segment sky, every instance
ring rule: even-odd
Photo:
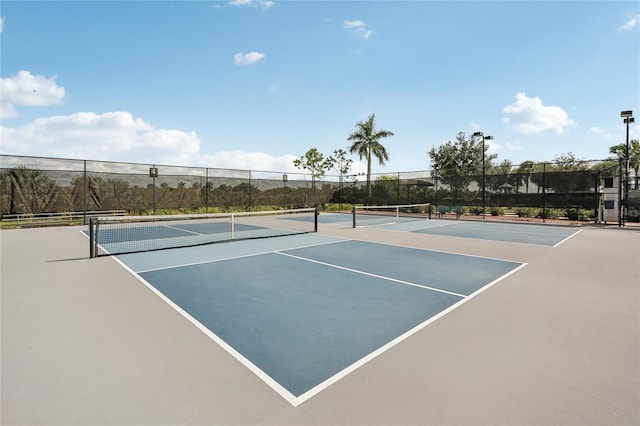
[[[384,173],[430,169],[429,150],[463,133],[480,131],[495,138],[486,141],[497,162],[548,161],[570,152],[580,159],[602,159],[610,156],[608,147],[625,142],[627,131],[619,112],[631,109],[638,118],[629,128],[632,140],[640,137],[640,1],[288,1],[254,0],[208,1],[53,1],[3,0],[0,4],[0,150],[2,154],[272,171],[295,172],[293,161],[314,147],[326,156],[350,146],[347,137],[372,113],[377,128],[392,131],[395,136],[380,140],[390,155],[384,167],[373,161],[373,172]],[[366,171],[366,162],[353,154],[352,174]]]

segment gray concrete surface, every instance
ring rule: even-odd
[[[297,407],[293,407],[110,258],[88,259],[88,243],[78,227],[0,231],[1,361],[1,421],[3,425],[152,425],[160,424],[239,425],[640,425],[640,231],[589,227],[556,248],[323,225],[320,233],[353,238],[528,262],[528,266],[518,271]]]

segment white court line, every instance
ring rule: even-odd
[[[237,259],[257,256],[279,252],[276,250],[266,250],[261,252],[257,252],[234,256],[227,257],[216,259],[210,259],[196,262],[173,265],[137,271],[135,273],[143,273],[178,268],[225,261]],[[314,244],[310,244],[283,249],[278,250],[293,250],[326,245],[339,243],[349,241],[347,238],[343,240],[339,240]]]
[[[322,265],[363,275],[398,283],[417,287],[434,291],[451,295],[462,298],[466,297],[466,295],[456,293],[424,285],[413,283],[406,281],[375,274],[362,271],[337,265],[315,260],[277,251],[274,253],[305,261]]]
[[[116,257],[111,257],[120,265],[162,300],[191,323],[254,374],[290,404],[296,407],[375,358],[460,306],[497,283],[526,266],[526,263],[521,263],[518,267],[489,283],[469,296],[460,295],[435,289],[431,289],[447,293],[461,297],[461,300],[428,319],[374,351],[297,397],[290,392],[279,383],[258,367],[183,309],[131,269],[122,261]],[[326,243],[308,245],[300,248],[350,241],[346,240]],[[277,253],[293,257],[298,257],[277,252],[268,253]],[[399,280],[391,280],[401,282]]]
[[[578,234],[583,231],[583,229],[579,229],[578,231],[564,239],[553,246],[554,248],[557,247]]]
[[[143,284],[166,303],[190,322],[222,348],[263,381],[293,406],[299,405],[298,398],[281,385],[231,346],[183,309],[148,282],[142,278],[116,257],[112,258],[138,279]]]
[[[183,232],[189,233],[197,235],[205,235],[204,233],[200,233],[198,232],[192,231],[182,228],[180,228],[176,226],[165,225],[161,225],[161,227],[177,230]]]
[[[307,400],[338,381],[375,358],[408,338],[416,333],[454,310],[502,280],[528,265],[524,263],[518,267],[493,281],[475,292],[452,305],[401,335],[342,370],[298,397],[296,406]]]
[[[379,245],[384,245],[403,248],[425,251],[459,256],[468,257],[491,260],[521,264],[523,263],[522,261],[506,259],[497,258],[486,256],[477,255],[447,251],[438,249],[433,249],[418,247],[403,245],[399,244],[385,243],[378,242],[360,239],[352,239],[348,241],[356,241]],[[465,236],[460,238],[466,238]],[[548,246],[542,246],[545,247],[550,247]]]
[[[535,232],[533,226],[537,226],[541,227],[546,225],[529,225],[528,226],[527,230],[510,230],[505,228],[515,228],[519,226],[527,226],[527,225],[511,224],[495,224],[472,222],[466,222],[465,224],[471,225],[475,231],[475,229],[485,231],[500,232],[504,233],[523,234],[528,235],[532,234],[544,236],[557,237],[563,237],[567,234],[543,233]],[[548,224],[546,228],[551,228]]]

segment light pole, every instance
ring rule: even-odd
[[[286,187],[288,179],[288,177],[286,173],[284,173],[282,177],[283,183],[283,208],[286,208]]]
[[[628,216],[628,195],[629,180],[630,158],[629,135],[629,124],[635,122],[632,109],[625,111],[621,111],[620,115],[626,125],[626,140],[625,163],[625,168],[624,191],[624,203],[625,209],[623,215],[623,222]]]
[[[152,214],[156,215],[155,214],[156,204],[156,179],[159,175],[157,166],[153,165],[149,170],[150,176],[152,179]]]
[[[485,136],[482,132],[474,132],[472,136],[474,138],[478,137],[482,138],[482,211],[483,219],[485,219],[485,208],[486,202],[485,193],[485,140],[493,140],[493,136],[488,136],[490,135]]]

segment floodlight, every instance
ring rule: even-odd
[[[483,132],[474,132],[472,135],[472,137],[483,137]]]
[[[493,140],[493,136],[484,136],[484,139],[487,140]]]
[[[621,111],[620,116],[623,117],[631,117],[633,115],[633,111],[632,110],[629,110],[625,111]]]

